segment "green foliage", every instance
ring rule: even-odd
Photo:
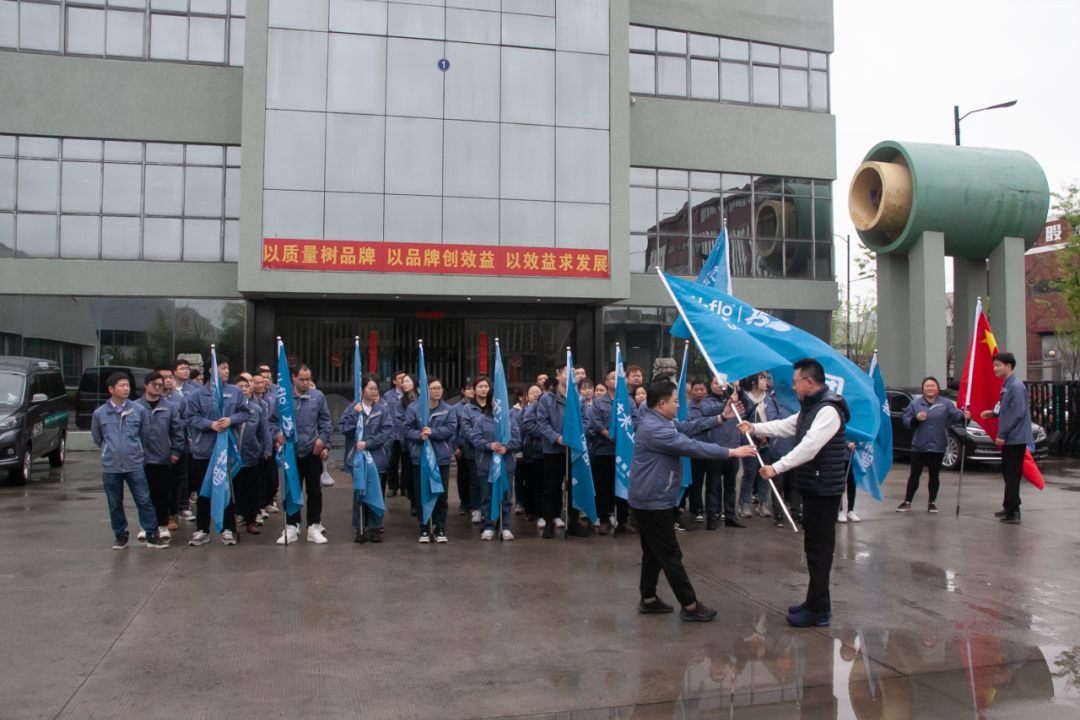
[[[1066,678],[1066,687],[1069,689],[1080,687],[1080,646],[1073,646],[1071,649],[1062,651],[1054,661],[1054,665],[1060,669],[1052,672],[1052,676],[1060,678]]]
[[[1060,292],[1063,303],[1069,312],[1069,317],[1064,320],[1064,324],[1056,330],[1060,347],[1066,352],[1071,351],[1072,355],[1080,354],[1080,237],[1076,230],[1080,225],[1080,181],[1075,180],[1070,184],[1063,184],[1062,192],[1052,192],[1055,202],[1052,207],[1073,229],[1072,233],[1063,239],[1064,246],[1056,255],[1061,277],[1053,282],[1053,286]]]
[[[877,309],[876,295],[861,298],[856,297],[849,304],[842,294],[838,308],[833,314],[833,331],[832,346],[857,365],[867,368],[877,347],[876,309]]]

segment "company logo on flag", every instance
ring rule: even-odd
[[[567,353],[567,370],[570,380],[567,384],[566,404],[562,430],[563,443],[571,450],[571,483],[574,488],[573,497],[573,507],[585,513],[593,523],[597,521],[594,486],[581,412],[581,405],[573,377],[574,367],[572,355],[568,348]]]
[[[615,493],[619,498],[628,499],[629,472],[634,450],[634,437],[631,408],[626,381],[625,370],[621,354],[621,348],[616,344],[616,386],[612,400],[612,411],[608,429],[609,436],[615,440],[616,476]]]
[[[212,461],[208,467],[199,494],[211,499],[211,516],[214,521],[215,532],[222,532],[226,508],[232,501],[231,478],[235,476],[241,467],[240,453],[232,429],[228,429],[217,433]],[[224,417],[224,396],[216,356],[216,349],[211,346],[211,387],[213,398],[215,420]]]
[[[508,407],[508,395],[499,342],[496,338],[495,347],[494,372],[494,390],[492,400],[492,406],[495,429],[495,442],[505,446],[511,442],[511,431]],[[502,499],[509,490],[509,480],[505,462],[503,456],[493,452],[487,480],[491,485],[492,498],[490,519],[495,522],[501,513]]]
[[[352,474],[354,493],[363,498],[365,505],[379,516],[383,516],[385,507],[379,473],[371,454],[367,449],[359,451],[359,463],[356,456],[356,444],[363,439],[366,417],[362,411],[358,413],[355,441],[350,449],[353,453],[352,466]],[[355,341],[354,362],[354,406],[362,403],[363,377],[359,341],[358,337]]]
[[[292,515],[297,514],[304,505],[298,472],[294,460],[295,454],[294,449],[297,438],[291,376],[284,346],[279,338],[278,343],[278,388],[277,407],[278,425],[282,434],[285,438],[285,445],[278,451],[277,462],[285,470],[285,481],[282,488],[283,500],[287,514]]]
[[[869,493],[877,500],[882,501],[881,485],[885,479],[892,465],[893,444],[891,418],[883,379],[876,352],[872,359],[868,375],[872,379],[879,411],[881,415],[879,430],[873,442],[858,441],[853,456],[853,473],[858,487]]]

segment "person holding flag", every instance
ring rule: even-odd
[[[936,378],[927,376],[922,383],[923,394],[908,405],[902,419],[903,425],[912,430],[911,468],[907,484],[904,502],[897,507],[897,512],[911,511],[911,502],[919,487],[923,467],[928,468],[928,490],[929,494],[928,513],[937,514],[936,500],[940,485],[939,473],[947,446],[949,427],[964,422],[964,414],[948,399],[940,396],[940,387]]]
[[[572,390],[568,385],[569,375],[567,361],[562,361],[556,368],[557,385],[540,398],[535,413],[535,428],[543,439],[544,471],[543,516],[545,523],[542,536],[547,539],[554,538],[556,523],[562,526],[563,488],[567,473],[567,449],[569,437],[564,443],[564,420],[569,395],[577,398],[576,386]],[[572,513],[574,489],[571,483],[566,488],[566,498],[569,522],[565,523],[568,535],[587,537],[588,533],[576,519],[576,513]]]
[[[379,398],[379,376],[369,373],[354,381],[356,402],[343,411],[338,424],[339,431],[347,436],[353,434],[354,440],[345,448],[344,465],[353,477],[353,527],[356,533],[354,541],[380,543],[383,530],[383,518],[385,507],[383,496],[394,433],[393,417],[390,408]],[[355,369],[359,372],[362,366],[359,362],[359,347],[357,343]]]
[[[615,479],[616,513],[618,522],[616,534],[621,530],[631,534],[638,532],[636,526],[629,522],[629,475],[634,449],[634,426],[637,421],[635,407],[629,393],[627,372],[623,364],[620,345],[616,342],[616,355],[615,386],[612,392],[613,408],[608,426],[608,434],[613,439],[615,447]]]
[[[212,488],[207,488],[206,479],[212,470],[211,461],[217,462],[220,451],[218,437],[228,430],[233,437],[225,443],[237,452],[235,458],[239,459],[239,428],[251,418],[244,393],[235,385],[229,384],[229,362],[226,356],[218,356],[212,348],[211,381],[185,396],[183,419],[190,431],[192,447],[191,476],[202,485],[196,504],[196,519],[197,529],[188,544],[195,547],[209,542],[209,533],[212,514],[212,492],[223,504],[220,515],[213,513],[216,529],[222,530],[222,544],[236,545],[236,519],[230,483],[212,483]],[[239,470],[241,462],[236,462],[235,471]]]
[[[595,525],[597,518],[595,499],[595,491],[584,423],[584,417],[586,406],[584,398],[579,396],[576,383],[569,382],[567,387],[566,410],[563,420],[561,441],[569,451],[570,469],[567,487],[567,527],[581,528],[576,511],[583,513],[591,524]],[[567,347],[567,367],[574,367],[570,348]],[[569,494],[573,487],[573,495]]]
[[[443,386],[438,378],[427,376],[421,344],[420,359],[419,398],[409,405],[404,419],[404,437],[408,442],[416,494],[418,500],[419,542],[425,544],[432,542],[432,524],[436,543],[448,543],[445,531],[447,512],[447,490],[449,483],[449,467],[454,455],[453,444],[458,434],[458,416],[442,398]]]
[[[617,520],[617,526],[625,525],[628,514],[628,507],[623,498],[616,498],[616,448],[615,437],[610,431],[613,403],[616,391],[616,370],[607,373],[604,385],[608,388],[608,392],[595,397],[586,414],[586,431],[591,440],[590,455],[593,469],[598,517],[600,522],[596,532],[600,535],[606,535],[612,531],[612,520]]]
[[[481,508],[483,520],[481,540],[493,540],[498,522],[502,540],[511,541],[514,537],[508,526],[512,511],[511,490],[516,464],[515,454],[522,446],[520,429],[517,422],[512,421],[499,343],[496,338],[494,363],[495,373],[494,392],[490,391],[491,383],[485,374],[475,378],[474,385],[478,398],[485,393],[487,402],[477,405],[476,411],[470,415],[469,424],[470,441],[476,449],[476,465],[481,487]]]
[[[238,507],[238,515],[243,518],[247,533],[254,535],[261,534],[257,522],[260,506],[262,478],[260,474],[260,464],[269,453],[270,445],[269,419],[261,402],[254,394],[252,376],[242,372],[237,379],[237,387],[243,392],[250,415],[250,419],[241,426],[239,448],[242,465],[236,477],[236,503]]]
[[[690,436],[699,434],[723,421],[719,415],[676,423],[679,409],[678,385],[668,379],[650,384],[646,401],[647,406],[634,438],[634,452],[629,475],[629,503],[635,514],[642,550],[639,612],[643,614],[670,613],[675,609],[657,597],[657,584],[662,570],[681,607],[680,619],[689,622],[709,622],[718,614],[698,600],[683,564],[672,515],[677,505],[682,487],[683,457],[717,460],[752,456],[755,451],[751,445],[730,449],[694,440]]]

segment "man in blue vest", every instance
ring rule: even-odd
[[[794,363],[793,387],[801,403],[800,413],[784,419],[761,423],[742,422],[738,429],[743,433],[751,432],[762,437],[794,437],[795,447],[774,464],[761,467],[761,477],[767,480],[792,469],[796,488],[803,498],[804,547],[810,579],[805,603],[789,607],[788,623],[796,627],[828,626],[832,617],[829,583],[835,545],[835,525],[841,498],[846,488],[846,424],[850,419],[850,411],[845,400],[826,387],[824,369],[817,360],[806,358]]]

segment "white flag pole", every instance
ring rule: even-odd
[[[979,296],[977,303],[968,355],[968,366],[965,370],[967,375],[966,396],[963,400],[963,409],[969,412],[972,385],[976,343],[977,342],[978,322],[979,318],[982,313],[982,300]],[[964,421],[965,437],[960,440],[961,459],[958,486],[957,504],[955,517],[959,519],[961,499],[962,484],[965,466],[966,452],[967,420]]]

